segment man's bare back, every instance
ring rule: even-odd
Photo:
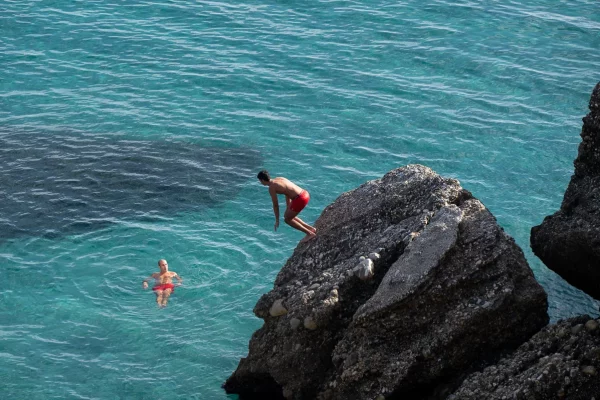
[[[273,191],[277,194],[283,194],[288,198],[292,200],[298,196],[303,190],[303,189],[286,178],[282,177],[276,177],[271,180],[272,184],[269,187],[269,192]]]

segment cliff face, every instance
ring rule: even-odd
[[[490,212],[455,180],[442,178],[427,167],[411,165],[390,172],[380,179],[366,183],[355,190],[342,195],[322,213],[316,224],[319,236],[298,246],[277,277],[273,289],[259,300],[254,311],[265,323],[251,338],[248,355],[224,385],[227,392],[240,394],[242,399],[378,399],[389,398],[416,399],[445,399],[468,371],[494,358],[499,352],[516,347],[541,329],[548,321],[546,295],[534,278],[521,251],[497,224]]]
[[[448,400],[501,400],[505,399],[522,400],[541,400],[554,399],[587,400],[600,398],[600,379],[598,375],[600,368],[600,322],[585,316],[581,316],[547,326],[530,340],[522,345],[516,352],[498,363],[468,377],[461,386]]]
[[[600,300],[600,82],[593,91],[589,105],[590,113],[583,118],[582,139],[575,162],[575,170],[564,197],[560,210],[553,215],[546,217],[541,225],[531,228],[531,246],[534,252],[548,267],[562,276],[565,280],[596,298]]]

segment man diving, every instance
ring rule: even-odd
[[[276,231],[279,225],[279,205],[277,195],[282,194],[286,196],[286,210],[284,214],[284,221],[292,227],[306,234],[306,235],[300,242],[306,241],[316,236],[316,229],[299,218],[297,216],[308,203],[310,199],[309,193],[286,178],[282,177],[271,178],[267,170],[263,170],[258,173],[257,177],[262,185],[269,187],[269,193],[271,196],[275,218],[274,230]]]

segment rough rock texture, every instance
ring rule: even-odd
[[[575,172],[571,179],[559,211],[553,215],[546,217],[541,225],[531,228],[531,246],[535,254],[550,268],[562,276],[565,280],[600,300],[600,82],[593,91],[589,105],[590,113],[583,119],[582,140],[575,163]]]
[[[490,212],[454,179],[444,179],[424,166],[410,165],[392,171],[379,180],[368,182],[353,191],[345,193],[324,210],[317,222],[318,236],[298,247],[277,276],[273,290],[261,297],[254,309],[255,314],[264,320],[264,326],[255,332],[250,342],[248,357],[241,360],[237,369],[224,385],[227,392],[240,394],[242,398],[285,399],[444,399],[470,369],[488,361],[504,349],[517,347],[548,322],[546,295],[534,278],[521,251],[497,224]],[[271,312],[274,304],[288,312],[275,318]]]
[[[581,316],[546,327],[518,349],[515,353],[481,372],[470,375],[461,386],[448,400],[504,400],[535,400],[558,399],[581,400],[600,399],[600,332],[598,321],[591,319],[587,316]]]

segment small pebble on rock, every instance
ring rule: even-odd
[[[313,330],[317,329],[317,326],[315,322],[312,318],[312,317],[309,316],[304,319],[304,326],[306,329]]]
[[[567,336],[568,332],[566,329],[563,328],[559,330],[557,334],[557,337],[562,338],[566,336]]]
[[[362,280],[366,280],[371,279],[374,275],[374,265],[372,260],[370,259],[364,259],[359,265],[355,267],[355,275],[361,279]]]
[[[297,318],[292,318],[290,321],[290,325],[292,329],[292,330],[296,330],[300,324],[302,322]]]
[[[274,302],[269,311],[270,315],[273,317],[278,317],[287,314],[288,310],[282,305],[283,299],[279,299]]]
[[[597,374],[597,371],[595,367],[593,366],[585,366],[581,368],[581,372],[587,375],[594,376]]]
[[[591,332],[596,330],[597,329],[599,325],[597,321],[595,320],[590,320],[586,322],[585,327],[586,330]]]
[[[572,334],[576,334],[580,332],[583,328],[583,324],[578,324],[574,326],[571,329]]]

